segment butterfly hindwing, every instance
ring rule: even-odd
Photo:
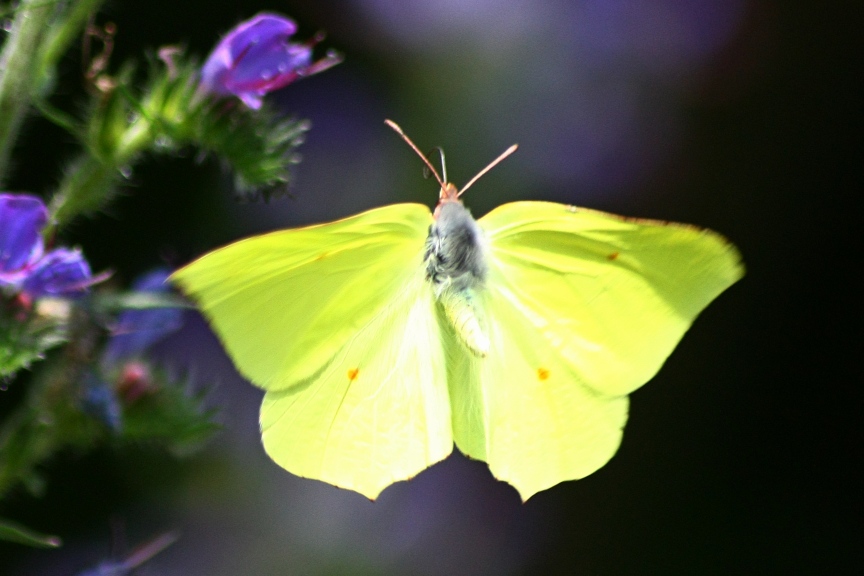
[[[468,456],[487,462],[495,477],[514,486],[525,501],[535,493],[567,479],[582,478],[597,470],[611,458],[619,446],[628,410],[628,396],[609,396],[594,391],[546,341],[542,332],[519,308],[490,290],[477,297],[490,343],[490,351],[484,359],[459,349],[454,335],[449,334],[450,386],[456,445]],[[496,280],[493,270],[489,281]]]
[[[418,267],[417,272],[381,311],[355,333],[318,372],[291,388],[267,392],[261,410],[262,439],[266,450],[275,461],[294,474],[314,478],[357,491],[373,499],[389,484],[409,478],[448,455],[453,445],[446,382],[446,369],[432,290]]]

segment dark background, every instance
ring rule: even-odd
[[[77,223],[66,240],[81,245],[95,269],[113,268],[125,282],[160,262],[178,265],[214,247],[251,233],[332,219],[401,200],[434,203],[437,187],[421,178],[420,162],[382,122],[392,117],[424,150],[440,144],[447,152],[451,180],[460,185],[514,141],[521,150],[472,188],[465,201],[478,216],[506,200],[544,198],[630,215],[688,222],[718,230],[740,247],[748,275],[705,310],[656,378],[634,394],[622,448],[607,466],[585,480],[564,483],[521,503],[515,490],[494,480],[483,465],[455,455],[409,482],[390,486],[374,504],[360,496],[283,472],[262,453],[257,428],[258,390],[238,378],[199,319],[158,349],[166,364],[213,385],[210,400],[221,407],[222,431],[203,454],[180,461],[145,447],[61,455],[51,466],[45,499],[17,498],[8,509],[37,528],[63,536],[68,545],[53,552],[0,546],[0,574],[71,574],[121,548],[117,525],[130,546],[168,529],[179,529],[182,540],[153,560],[141,574],[187,575],[284,574],[856,574],[864,560],[864,449],[859,217],[862,119],[861,20],[854,4],[758,0],[634,1],[494,0],[259,2],[150,1],[109,3],[100,20],[118,23],[114,66],[146,49],[180,41],[203,59],[221,33],[264,8],[296,17],[304,39],[322,28],[347,59],[338,67],[272,95],[272,102],[313,122],[290,198],[265,205],[233,205],[229,181],[214,163],[185,158],[150,159],[136,170],[123,194],[107,213]],[[39,121],[27,128],[12,189],[50,191],[57,160],[73,150],[71,139]],[[77,98],[79,57],[67,60],[62,97]]]

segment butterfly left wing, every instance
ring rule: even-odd
[[[452,357],[450,387],[456,444],[464,453],[487,462],[495,476],[515,486],[524,499],[561,481],[584,477],[602,466],[616,452],[627,416],[628,394],[655,374],[699,312],[715,297],[744,274],[737,250],[718,235],[695,227],[626,219],[608,214],[545,202],[520,202],[503,205],[479,220],[489,244],[489,276],[476,298],[491,341],[487,358],[478,358],[460,348],[449,330],[448,355]]]
[[[197,301],[242,374],[267,391],[261,409],[262,440],[269,455],[279,464],[296,475],[318,479],[374,497],[390,483],[410,477],[450,453],[452,445],[445,367],[432,288],[424,279],[423,256],[425,237],[432,218],[427,206],[402,204],[373,210],[329,224],[281,231],[246,239],[206,255],[174,274],[171,279]]]
[[[241,374],[258,386],[267,390],[285,389],[310,377],[399,292],[410,275],[422,265],[422,251],[431,216],[427,207],[417,204],[398,204],[372,210],[331,223],[273,232],[244,239],[206,254],[173,274],[169,279],[196,301],[216,332]]]

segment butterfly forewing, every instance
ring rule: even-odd
[[[171,278],[198,302],[242,374],[258,386],[270,390],[284,389],[309,377],[334,355],[337,350],[390,301],[416,271],[431,217],[427,207],[416,204],[400,204],[373,210],[329,224],[281,231],[249,238],[210,253],[176,272]]]
[[[499,280],[488,285],[497,300],[507,301],[539,331],[547,345],[557,352],[587,384],[602,394],[625,395],[649,380],[658,370],[700,311],[744,273],[736,248],[715,233],[693,227],[643,220],[629,220],[608,214],[545,202],[519,202],[502,205],[480,220],[490,243],[490,267],[498,271]]]

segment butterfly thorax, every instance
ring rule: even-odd
[[[435,221],[430,227],[425,250],[426,278],[433,286],[436,297],[459,339],[476,355],[485,356],[488,351],[489,343],[475,301],[476,292],[483,289],[487,271],[484,235],[482,231],[468,210],[458,200],[444,199],[435,210]]]

